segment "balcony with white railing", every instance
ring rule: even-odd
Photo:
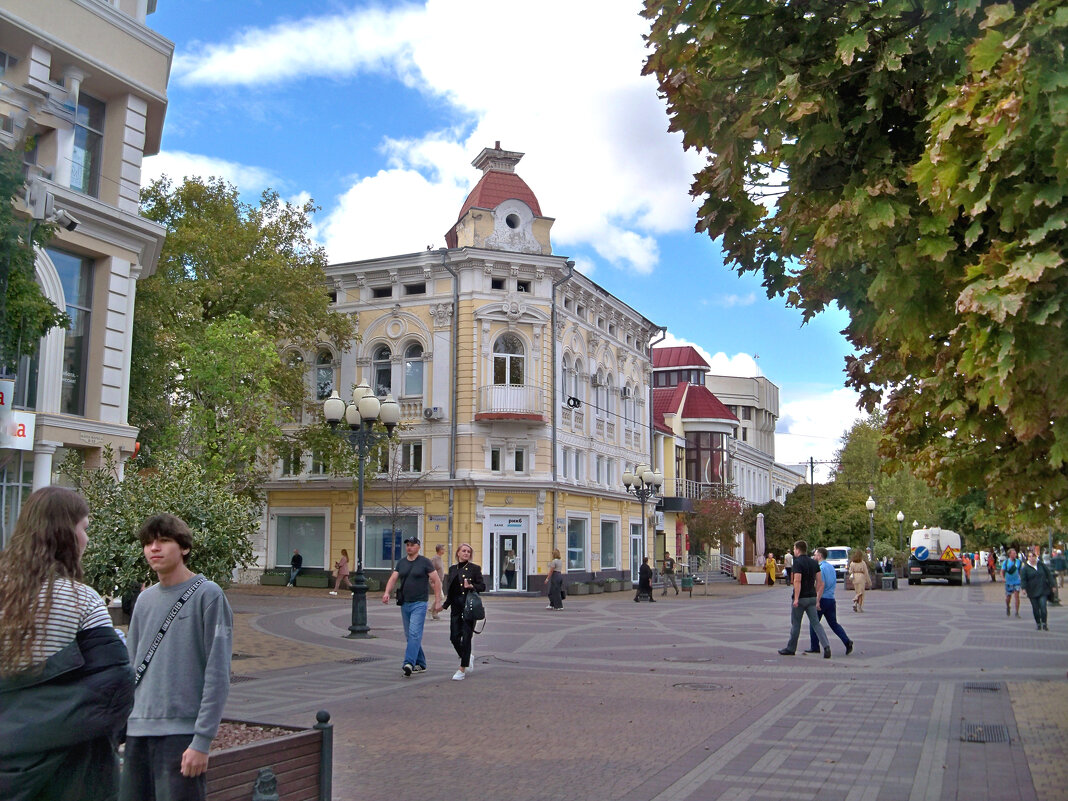
[[[478,388],[478,397],[475,417],[476,421],[500,420],[505,421],[524,421],[538,423],[546,423],[546,390],[540,386],[507,384],[495,384]]]

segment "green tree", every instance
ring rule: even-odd
[[[119,480],[114,454],[106,450],[102,468],[88,468],[75,453],[63,462],[61,470],[88,502],[90,510],[89,544],[83,557],[85,581],[104,596],[113,597],[130,587],[156,580],[144,558],[137,534],[144,520],[153,514],[170,513],[182,518],[193,530],[194,544],[188,563],[190,568],[225,586],[229,583],[234,567],[248,567],[253,561],[251,538],[259,528],[259,508],[254,502],[231,491],[228,481],[212,474],[198,463],[175,457],[159,460],[154,468],[137,472],[139,459],[125,463],[125,480]]]
[[[54,234],[53,226],[33,223],[15,213],[15,199],[25,186],[21,155],[17,152],[0,146],[0,372],[16,370],[20,356],[31,356],[36,353],[41,337],[56,326],[66,327],[70,323],[68,316],[44,295],[35,278],[35,257],[33,246],[44,247]]]
[[[179,447],[192,451],[189,441],[204,437],[206,453],[220,448],[219,436],[226,429],[234,432],[253,390],[264,391],[254,410],[260,420],[269,403],[280,417],[305,404],[303,365],[285,363],[267,353],[266,343],[309,348],[322,341],[344,347],[355,335],[355,318],[334,310],[325,274],[326,256],[309,237],[311,202],[298,207],[282,201],[275,192],[265,191],[256,206],[241,202],[237,189],[221,180],[186,179],[179,187],[162,178],[142,190],[142,214],[166,226],[167,234],[157,271],[138,285],[131,375],[130,422],[142,428],[142,440],[157,452]],[[254,457],[244,437],[239,446],[228,449],[232,458],[243,452],[250,461],[248,471],[239,470],[229,457],[219,463],[239,479],[243,472],[255,474]],[[270,452],[280,447],[281,432],[263,427],[250,430]],[[228,331],[238,332],[249,352],[243,355],[223,342]],[[270,370],[249,372],[252,354],[262,355]],[[193,388],[198,387],[211,398],[198,397]],[[225,389],[227,383],[236,388],[231,396]]]
[[[860,355],[847,360],[848,384],[856,388],[869,412],[884,404],[887,415],[883,452],[954,497],[983,487],[994,513],[1046,523],[1068,517],[1068,294],[1068,82],[1064,79],[1068,13],[1061,0],[1009,3],[986,0],[858,0],[685,2],[681,0],[646,0],[644,14],[652,23],[646,73],[655,74],[669,105],[671,130],[682,131],[684,146],[709,153],[707,164],[696,176],[690,192],[702,201],[697,229],[721,240],[731,267],[761,274],[769,297],[781,294],[807,318],[836,303],[851,315],[845,333]]]
[[[732,496],[703,498],[694,502],[692,512],[686,514],[686,523],[689,534],[691,553],[704,553],[714,549],[725,551],[733,549],[737,535],[743,531],[743,505],[740,499]]]

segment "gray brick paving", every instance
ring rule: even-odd
[[[236,610],[255,612],[238,618],[264,635],[337,651],[337,660],[274,670],[260,662],[252,680],[233,684],[227,713],[249,719],[306,726],[318,708],[329,708],[335,720],[335,798],[435,799],[444,789],[462,799],[496,796],[512,799],[589,798],[649,801],[772,799],[867,801],[945,801],[949,799],[1037,799],[1032,772],[1044,774],[1054,766],[1028,764],[1005,682],[1049,683],[1063,694],[1068,648],[1068,614],[1051,608],[1051,633],[1035,632],[1025,619],[1008,618],[982,587],[929,586],[869,594],[865,614],[852,614],[840,599],[841,621],[858,647],[848,658],[835,640],[833,658],[777,655],[788,634],[787,590],[781,587],[633,605],[621,594],[569,599],[564,613],[547,612],[542,599],[486,599],[489,620],[485,634],[475,638],[476,667],[465,682],[449,681],[457,661],[448,641],[448,622],[428,623],[424,643],[430,670],[406,680],[399,673],[402,641],[397,608],[372,603],[368,614],[374,640],[343,640],[349,607],[335,599],[263,599],[238,591],[230,595]],[[961,720],[1009,727],[1009,743],[961,743]],[[967,682],[997,683],[993,692],[964,691]],[[377,661],[344,663],[357,656]]]

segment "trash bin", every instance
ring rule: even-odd
[[[881,589],[886,590],[897,590],[897,577],[893,574],[882,574],[881,585]]]
[[[689,592],[692,596],[692,592],[694,585],[694,580],[693,576],[689,575],[683,575],[681,578],[681,590]]]

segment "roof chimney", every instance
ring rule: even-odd
[[[494,149],[484,148],[473,161],[472,165],[480,170],[485,174],[491,171],[514,173],[516,164],[520,161],[524,154],[519,152],[501,150],[500,141],[496,141]]]

